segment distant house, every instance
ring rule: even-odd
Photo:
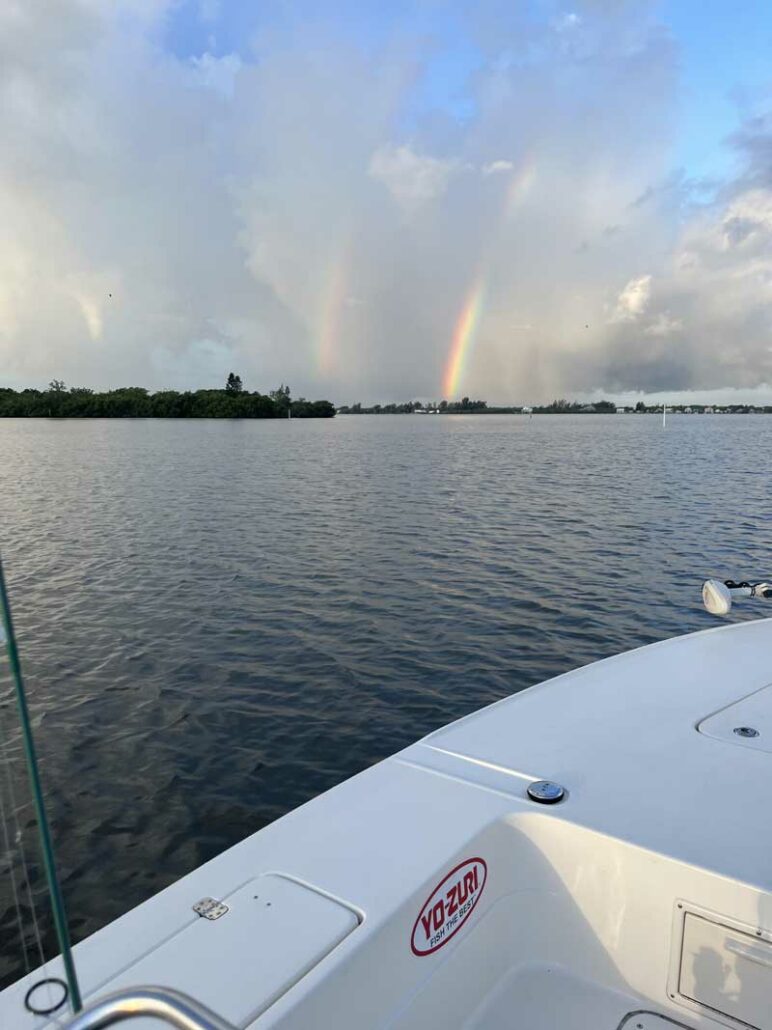
[[[523,405],[522,409],[522,413],[525,414],[531,414],[533,410],[534,409],[530,406]]]

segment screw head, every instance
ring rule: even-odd
[[[759,736],[759,731],[754,728],[746,726],[735,727],[733,733],[744,738],[754,738]]]
[[[554,804],[563,800],[566,792],[564,787],[554,782],[543,780],[531,783],[527,789],[527,794],[530,799],[538,803],[545,804]]]

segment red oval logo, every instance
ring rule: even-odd
[[[432,892],[420,911],[413,928],[411,940],[411,951],[418,956],[428,955],[443,947],[461,928],[469,917],[481,895],[487,879],[487,864],[482,858],[476,857],[465,860],[448,873]]]

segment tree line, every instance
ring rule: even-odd
[[[618,406],[612,401],[602,400],[588,404],[561,398],[553,400],[550,404],[542,406],[534,406],[532,410],[536,413],[567,414],[590,413],[616,413]]]
[[[47,390],[26,389],[19,391],[0,387],[0,417],[191,418],[285,418],[334,417],[335,406],[327,400],[310,401],[303,398],[291,399],[289,386],[282,385],[266,394],[244,390],[240,376],[230,372],[224,388],[181,392],[165,390],[152,393],[141,387],[125,387],[100,393],[84,386],[67,388],[62,380],[52,380]]]
[[[368,407],[359,402],[338,408],[339,414],[374,414],[378,415],[399,414],[463,414],[467,413],[490,414],[612,414],[617,413],[662,414],[662,403],[648,405],[639,400],[634,406],[622,406],[608,400],[585,402],[557,398],[544,405],[524,406],[491,406],[484,400],[474,400],[464,397],[460,402],[449,402],[445,400],[438,402],[409,401],[401,403],[377,404]],[[713,413],[745,414],[754,413],[772,413],[772,406],[765,406],[741,404],[720,405],[694,404],[667,404],[667,411],[686,414]]]
[[[408,414],[416,412],[435,412],[445,413],[511,411],[519,412],[521,408],[489,409],[485,400],[472,400],[468,397],[464,397],[461,401],[455,402],[442,401],[425,403],[419,400],[401,403],[377,404],[370,407],[363,407],[360,401],[350,406],[344,405],[338,409],[340,414]]]
[[[425,403],[419,400],[401,403],[377,404],[367,408],[359,402],[349,406],[343,406],[338,409],[340,414],[398,414],[425,413],[458,414],[472,413],[487,414],[520,414],[524,412],[541,413],[615,413],[617,409],[613,402],[603,400],[590,405],[558,398],[546,405],[530,407],[518,406],[489,406],[487,401],[471,399],[466,395],[459,401],[434,401]]]

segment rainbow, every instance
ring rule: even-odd
[[[478,273],[464,303],[456,323],[442,381],[442,389],[446,398],[450,398],[458,392],[467,361],[472,349],[483,310],[486,292],[486,278],[491,255],[483,259],[482,268]],[[510,219],[525,202],[534,184],[538,172],[534,153],[527,153],[516,170],[512,172],[504,192],[502,222]]]
[[[339,249],[334,259],[329,263],[325,282],[321,291],[317,318],[318,330],[316,344],[318,370],[321,375],[327,376],[333,373],[339,353],[348,286],[349,248],[347,240]]]
[[[485,295],[485,282],[483,277],[479,276],[469,293],[457,320],[453,334],[451,346],[443,378],[443,394],[448,398],[452,398],[458,391],[468,358],[472,350],[484,305]]]
[[[536,163],[534,157],[528,154],[522,162],[519,169],[511,176],[506,192],[505,205],[505,217],[512,217],[528,197],[536,177]]]

